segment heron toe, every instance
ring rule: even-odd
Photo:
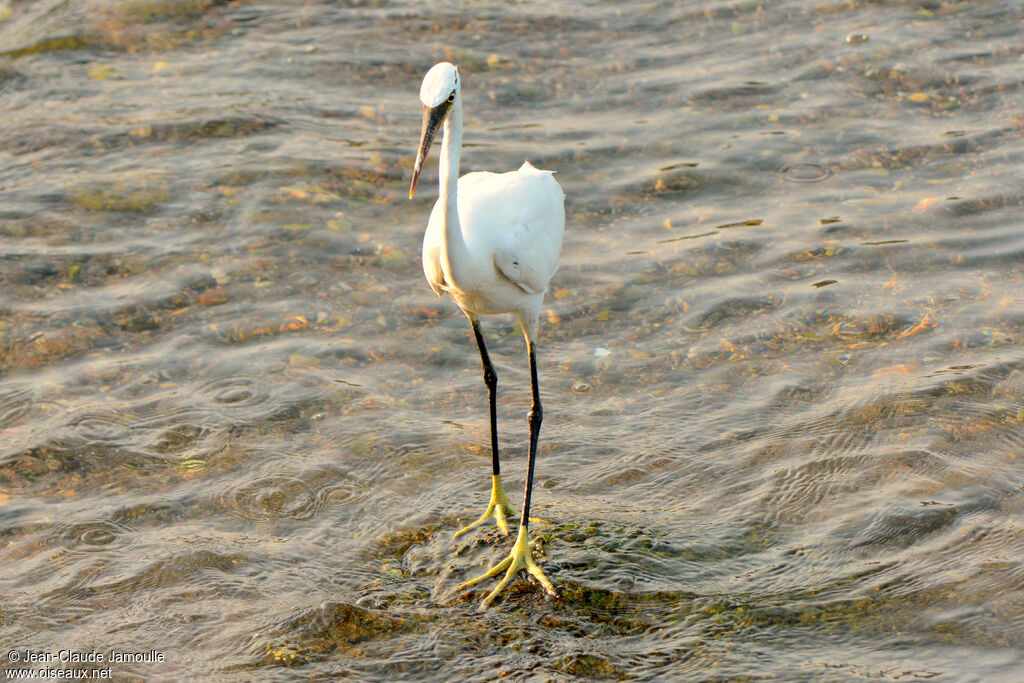
[[[474,522],[456,532],[453,536],[453,540],[465,533],[487,522],[491,517],[495,519],[496,524],[503,534],[508,535],[509,528],[505,516],[515,516],[517,512],[512,508],[509,498],[502,488],[500,475],[492,475],[492,491],[490,501],[484,513]]]
[[[499,574],[504,571],[505,575],[498,584],[484,599],[481,604],[481,609],[486,609],[495,598],[512,580],[520,570],[524,569],[538,580],[552,597],[558,597],[555,587],[532,558],[533,544],[528,541],[527,527],[521,525],[515,545],[510,555],[501,562],[483,574],[460,585],[456,590],[461,590]]]

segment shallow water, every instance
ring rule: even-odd
[[[165,661],[112,665],[115,679],[566,679],[1007,680],[1024,677],[1024,356],[1022,8],[1013,1],[861,2],[430,3],[0,0],[0,368],[0,643],[27,652],[160,651]],[[524,159],[556,171],[567,194],[567,237],[540,333],[539,357],[545,412],[534,501],[543,567],[563,592],[557,601],[522,579],[486,614],[476,611],[484,590],[452,591],[509,551],[493,526],[451,543],[451,533],[482,510],[490,484],[486,395],[465,317],[426,286],[418,257],[422,233],[436,190],[436,151],[412,203],[405,199],[421,114],[416,94],[425,69],[445,58],[462,67],[467,124],[463,171],[516,169]],[[513,320],[489,318],[484,329],[498,371],[504,478],[515,503],[524,478],[530,375]]]

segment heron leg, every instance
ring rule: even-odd
[[[539,388],[534,344],[528,340],[533,398],[533,404],[529,413],[530,441],[527,481],[524,495],[523,512],[515,545],[510,556],[483,574],[460,585],[457,591],[497,575],[504,571],[505,575],[481,603],[481,609],[485,609],[522,569],[535,577],[551,595],[557,597],[557,590],[532,558],[533,544],[528,541],[528,526],[537,443],[543,414],[539,394]]]
[[[456,538],[470,530],[485,523],[492,517],[501,531],[506,535],[508,534],[508,524],[505,516],[515,516],[515,512],[501,484],[496,413],[496,398],[497,376],[487,352],[485,342],[480,330],[477,318],[472,315],[468,315],[480,352],[483,369],[484,381],[488,389],[492,455],[492,489],[491,498],[485,512],[475,522],[457,531],[452,538]]]
[[[528,341],[532,394],[532,405],[528,417],[530,433],[528,467],[526,487],[524,494],[522,524],[523,528],[528,524],[535,464],[536,453],[540,430],[543,418],[543,411],[540,399],[535,347],[533,341]]]

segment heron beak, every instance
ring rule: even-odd
[[[432,108],[424,106],[421,135],[408,198],[412,199],[420,174],[424,162],[430,150],[434,138],[452,104],[446,101],[441,104]]]

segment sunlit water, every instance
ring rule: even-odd
[[[1010,680],[1024,676],[1024,281],[1022,11],[1015,1],[572,3],[0,0],[0,430],[0,642],[5,650],[162,652],[166,661],[114,665],[114,678],[175,680],[598,678],[853,680]],[[516,169],[524,160],[555,170],[568,196],[566,243],[542,322],[539,355],[545,411],[534,503],[542,566],[563,592],[557,601],[522,579],[486,614],[476,610],[483,591],[453,589],[509,552],[493,526],[451,543],[451,533],[484,509],[490,476],[485,386],[464,315],[431,292],[421,273],[419,245],[437,184],[433,155],[413,203],[405,198],[421,113],[416,94],[425,69],[445,58],[462,67],[467,125],[463,171]],[[498,372],[505,482],[517,503],[525,472],[529,378],[523,344],[511,319],[488,318],[484,328]]]

